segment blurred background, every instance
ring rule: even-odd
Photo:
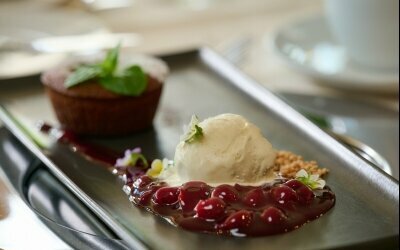
[[[103,0],[28,0],[1,0],[0,5],[0,79],[16,77],[33,73],[41,68],[35,62],[40,62],[42,68],[61,59],[60,52],[80,52],[108,47],[121,38],[99,36],[105,33],[125,33],[124,44],[130,49],[136,51],[157,54],[180,51],[201,46],[208,46],[227,56],[227,52],[241,54],[234,58],[241,69],[271,90],[312,94],[348,94],[355,91],[339,91],[345,89],[364,91],[362,97],[372,90],[368,98],[377,98],[396,107],[398,88],[398,65],[389,72],[358,68],[351,64],[352,69],[346,69],[347,61],[331,32],[325,17],[324,1],[318,0],[305,1],[273,0],[264,1],[258,0],[241,1],[237,0],[118,0],[111,1]],[[78,35],[77,39],[67,40],[43,39],[42,38]],[[37,52],[54,52],[46,57]],[[35,53],[35,58],[26,54],[29,52]],[[87,34],[97,34],[97,37],[88,37]],[[393,38],[397,34],[393,28]],[[35,63],[28,65],[29,60]]]
[[[120,40],[124,50],[159,55],[172,54],[205,46],[212,48],[252,78],[279,96],[325,129],[362,143],[378,154],[378,165],[398,179],[399,155],[398,92],[399,88],[398,43],[399,20],[398,1],[392,0],[374,1],[353,1],[329,0],[246,0],[21,0],[0,0],[0,103],[17,103],[19,98],[30,95],[29,86],[40,84],[39,76],[42,71],[52,67],[71,55],[91,52],[111,48]],[[5,186],[0,185],[0,232],[4,231],[2,199],[7,192]],[[0,234],[0,249],[2,241],[9,241]],[[352,11],[347,15],[345,9]]]

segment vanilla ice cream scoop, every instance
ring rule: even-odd
[[[224,183],[229,184],[239,183],[240,184],[257,185],[263,181],[271,180],[271,170],[276,156],[276,152],[268,141],[261,133],[260,129],[240,115],[230,114],[222,114],[217,116],[206,119],[197,125],[201,128],[202,136],[193,141],[183,140],[177,145],[174,160],[174,165],[159,176],[166,181],[175,184],[194,180],[203,181],[211,185]]]

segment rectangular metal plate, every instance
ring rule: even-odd
[[[171,73],[165,85],[160,106],[152,128],[128,137],[103,139],[97,138],[92,140],[97,143],[119,150],[141,146],[146,157],[155,158],[173,158],[175,148],[184,125],[189,121],[192,114],[197,114],[201,119],[222,113],[236,113],[242,115],[261,128],[263,133],[277,149],[289,150],[301,155],[308,160],[317,160],[321,166],[331,169],[326,181],[336,194],[337,199],[335,207],[322,217],[292,232],[275,236],[252,238],[233,238],[194,233],[173,227],[161,219],[131,204],[121,189],[122,183],[105,168],[80,156],[65,145],[57,144],[45,151],[40,150],[21,130],[9,115],[11,113],[32,121],[51,117],[51,108],[40,86],[34,97],[41,112],[30,112],[28,108],[23,106],[24,100],[6,104],[10,113],[0,110],[0,117],[9,129],[37,156],[47,165],[52,172],[125,241],[133,248],[144,249],[269,249],[307,249],[336,248],[377,241],[381,244],[393,244],[398,236],[399,226],[398,222],[399,192],[398,182],[380,170],[370,166],[263,87],[258,84],[209,49],[205,48],[162,57],[170,65]]]

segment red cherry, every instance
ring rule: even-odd
[[[156,204],[165,205],[170,205],[175,203],[178,201],[179,189],[176,187],[162,187],[155,192],[153,196],[153,200]]]
[[[265,202],[265,198],[263,190],[260,188],[255,188],[247,193],[243,201],[244,203],[245,204],[250,207],[255,207],[263,205]]]
[[[182,208],[184,212],[187,212],[192,211],[199,201],[202,200],[207,199],[210,195],[210,188],[206,183],[198,181],[191,181],[193,182],[188,182],[183,185],[180,189],[180,192],[178,198]]]
[[[274,200],[283,205],[286,204],[287,204],[292,201],[296,201],[297,199],[297,195],[295,191],[291,188],[287,186],[283,185],[280,185],[271,189],[271,194]]]
[[[137,203],[143,206],[148,205],[150,201],[151,198],[156,191],[162,187],[160,186],[152,186],[147,190],[140,193],[138,198],[137,199]]]
[[[312,190],[308,187],[304,185],[303,186],[297,189],[296,192],[298,196],[300,201],[303,203],[308,203],[314,198],[314,194]]]
[[[215,197],[213,197],[206,200],[200,200],[196,206],[195,209],[197,217],[207,220],[215,220],[221,217],[225,214],[225,207],[226,207],[225,203],[222,199]]]
[[[142,188],[148,185],[152,182],[154,181],[149,177],[150,176],[144,175],[138,178],[133,182],[133,186],[136,188]]]
[[[293,179],[291,180],[290,180],[284,183],[284,185],[285,185],[293,189],[294,190],[295,190],[301,187],[305,186],[303,183],[298,180],[294,179]]]
[[[269,207],[265,209],[261,215],[261,218],[265,223],[270,224],[280,224],[284,219],[285,221],[286,217],[281,210],[275,207]]]
[[[228,203],[232,202],[236,202],[239,198],[239,194],[237,190],[232,186],[225,184],[218,186],[213,190],[211,197],[217,197]]]
[[[249,227],[252,221],[253,213],[249,211],[245,210],[240,210],[230,215],[219,227],[219,228],[224,230],[241,229]]]

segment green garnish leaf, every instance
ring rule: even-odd
[[[138,96],[144,92],[147,86],[147,76],[140,66],[136,65],[132,65],[124,69],[121,74],[115,74],[118,65],[118,61],[120,45],[119,43],[116,47],[108,51],[106,57],[100,64],[86,65],[82,65],[76,68],[74,72],[69,75],[64,84],[68,88],[72,87],[85,82],[91,79],[97,78],[102,87],[110,91],[121,95]]]
[[[72,74],[71,73],[65,81],[65,84],[64,82],[66,88],[69,88],[86,81],[97,77],[102,73],[101,68],[97,65],[81,65],[83,66],[79,66]]]
[[[305,185],[312,189],[321,189],[325,186],[326,182],[323,179],[319,178],[319,175],[311,174],[311,175],[306,171],[303,169],[302,169],[296,173],[296,179],[303,183]]]
[[[198,117],[195,115],[193,115],[190,122],[188,129],[181,139],[182,140],[187,143],[191,143],[200,140],[203,136],[203,129],[198,125],[199,123]]]
[[[106,56],[104,60],[101,64],[101,65],[102,73],[101,71],[102,76],[108,76],[113,74],[117,66],[118,62],[119,52],[120,48],[120,44],[119,43],[116,47],[108,51]]]
[[[136,65],[134,65],[129,67],[124,70],[124,78],[126,82],[130,89],[131,94],[134,95],[139,95],[144,92],[147,86],[147,80],[148,82],[147,76],[140,66]]]
[[[330,121],[329,123],[328,119],[322,116],[309,113],[303,113],[306,118],[308,118],[308,119],[319,127],[324,128],[331,128]]]
[[[130,165],[135,166],[136,166],[139,160],[142,161],[143,165],[143,167],[147,168],[148,167],[148,163],[146,158],[142,155],[144,154],[136,153],[132,153],[130,157]]]
[[[143,93],[147,86],[147,76],[138,65],[134,65],[124,70],[123,75],[121,76],[114,76],[104,77],[100,79],[100,84],[106,89],[118,94],[124,95],[137,96]]]

